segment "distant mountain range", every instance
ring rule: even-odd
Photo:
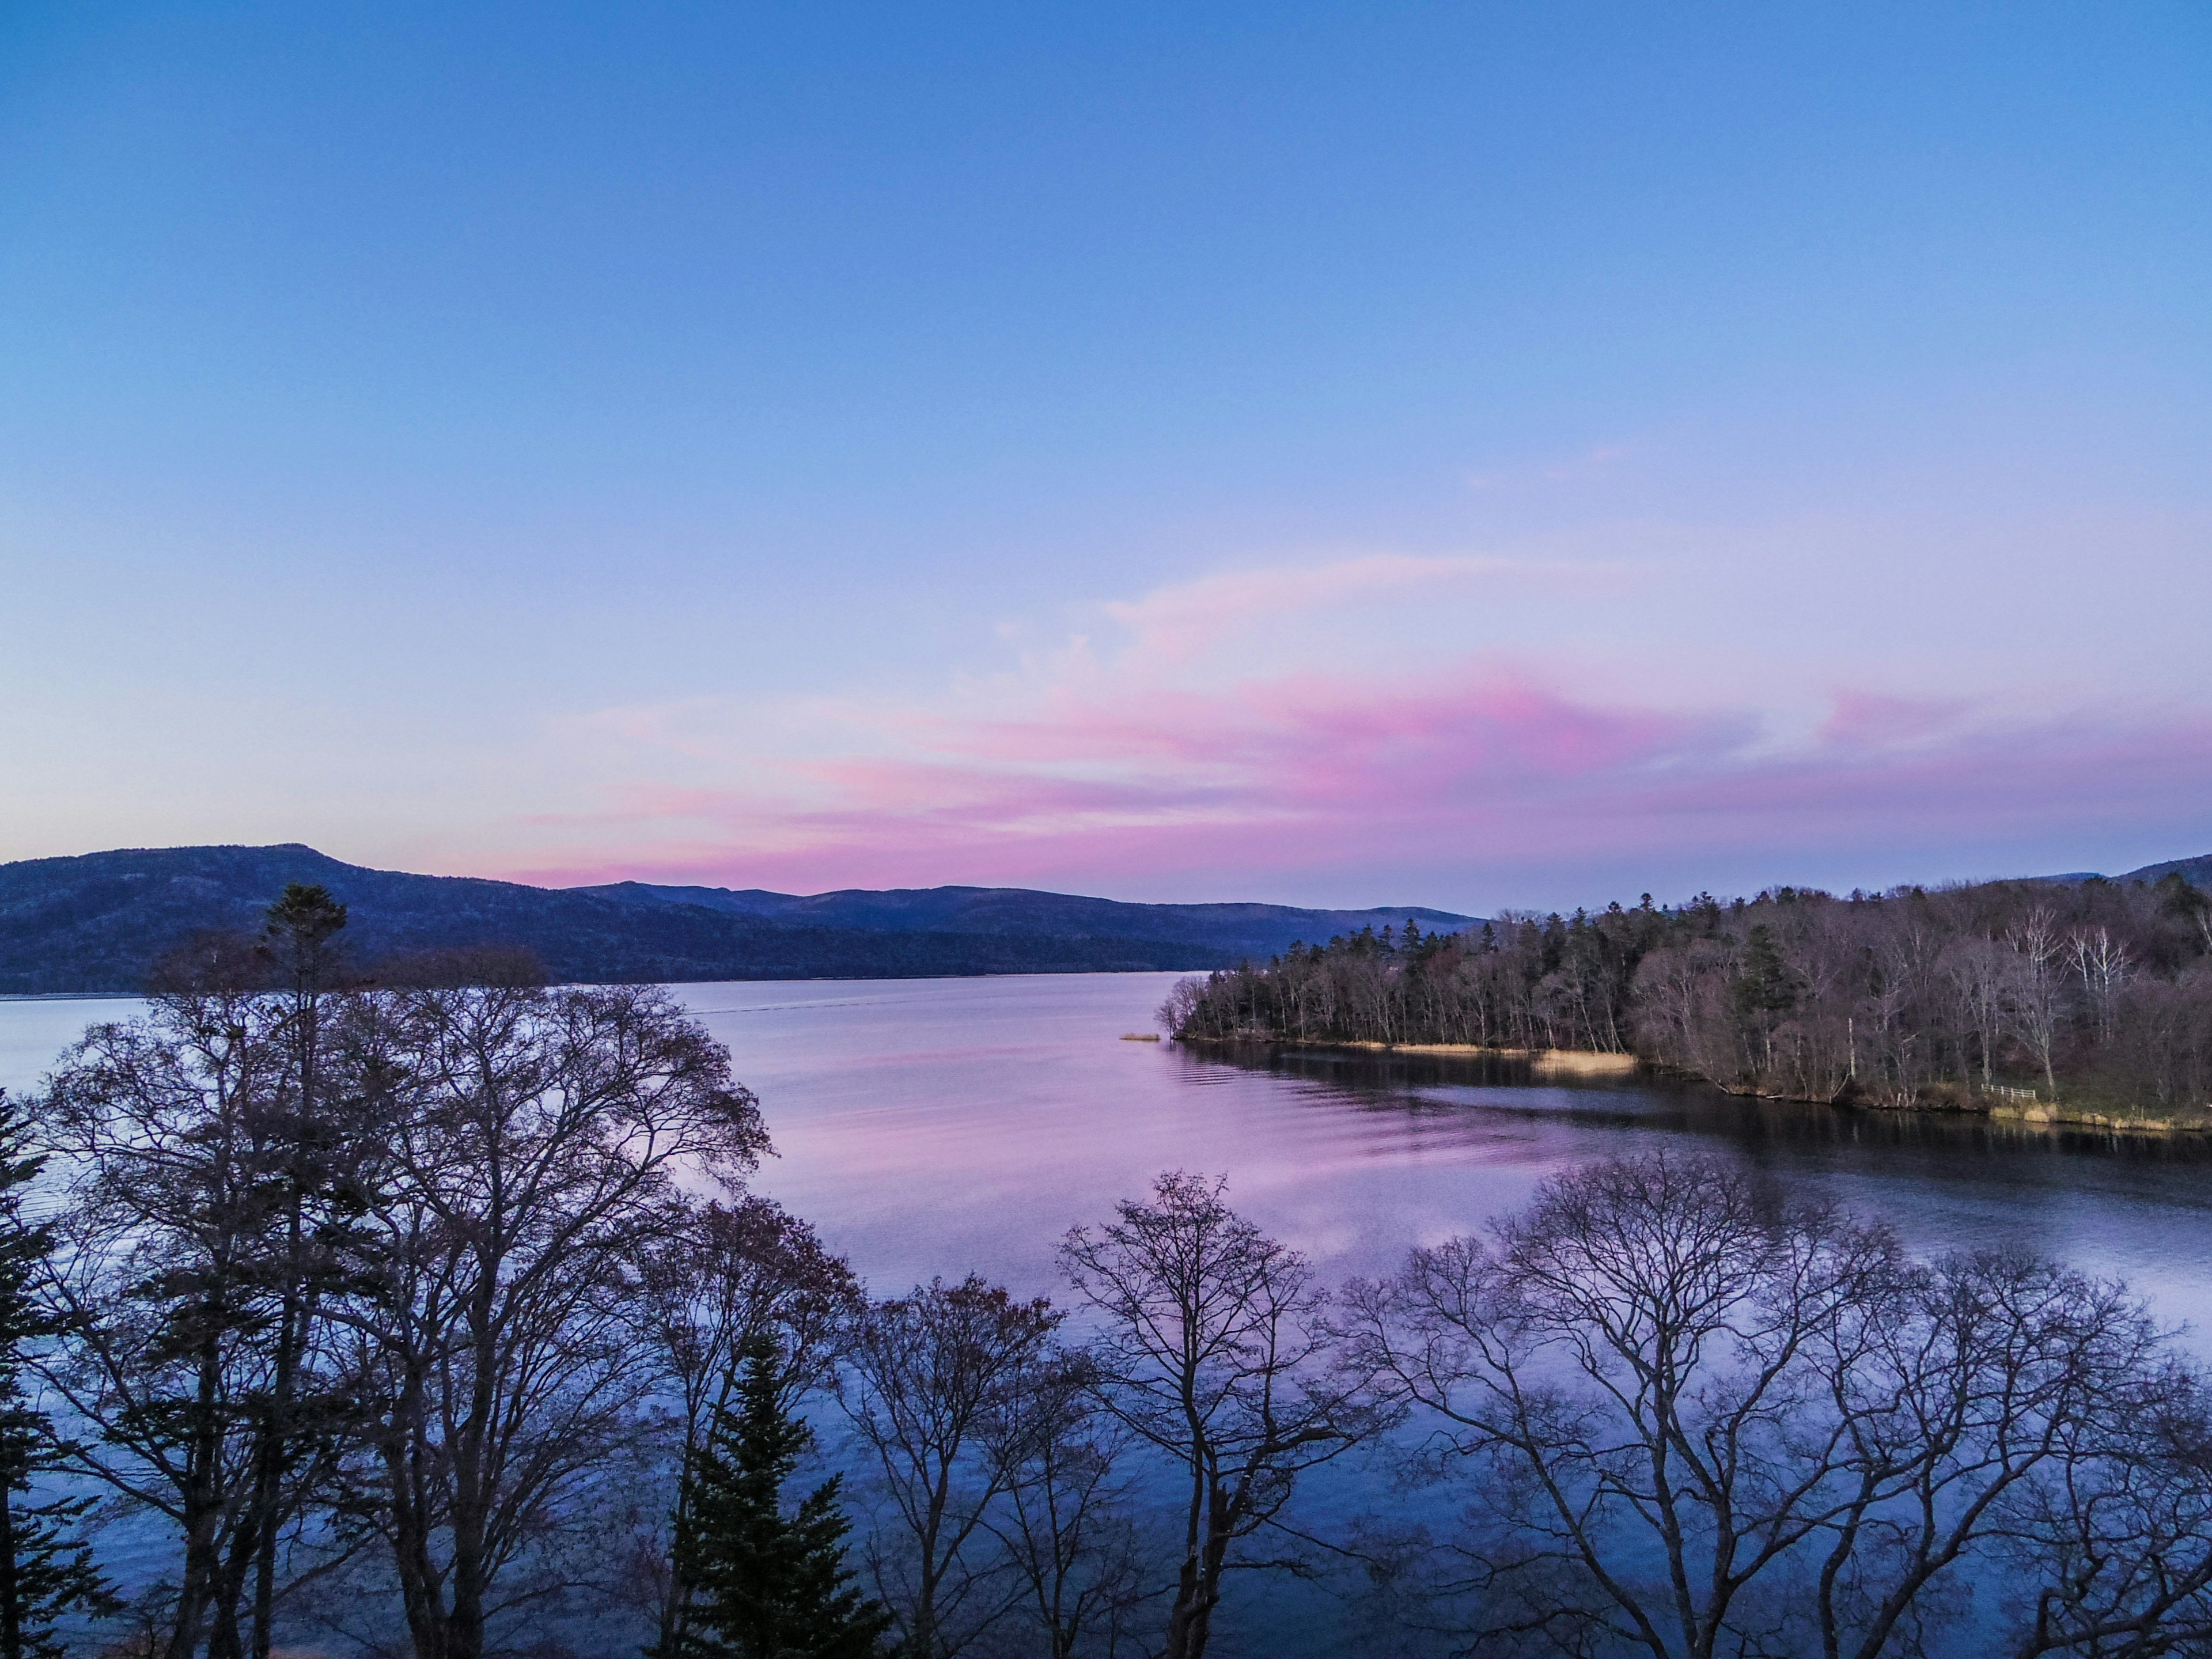
[[[321,883],[351,909],[348,943],[364,964],[401,952],[488,945],[525,946],[561,981],[895,977],[1078,971],[1210,969],[1276,954],[1291,944],[1416,920],[1426,930],[1455,931],[1480,919],[1419,906],[1352,910],[1311,909],[1257,903],[1140,904],[1018,889],[955,887],[791,895],[763,890],[625,883],[568,889],[373,870],[341,862],[303,845],[123,850],[0,865],[0,994],[136,992],[161,956],[198,933],[258,928],[264,908],[289,881]],[[2115,879],[2154,881],[2171,872],[2212,889],[2212,854],[2147,866]],[[2042,878],[2078,883],[2091,872]]]
[[[1275,954],[1291,943],[1416,919],[1424,928],[1453,931],[1478,919],[1420,907],[1324,911],[1255,903],[1139,904],[1024,890],[961,887],[799,895],[629,882],[562,890],[499,881],[378,871],[343,863],[302,845],[125,850],[0,865],[0,994],[137,991],[161,956],[198,933],[258,929],[264,907],[292,880],[322,884],[350,908],[348,944],[364,963],[404,951],[495,944],[527,947],[561,982],[888,977],[1076,971],[1206,969]]]

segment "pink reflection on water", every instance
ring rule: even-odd
[[[1645,1088],[1559,1087],[1488,1081],[1457,1068],[1410,1081],[1320,1055],[1273,1071],[1119,1037],[1145,1029],[1175,975],[1095,975],[965,980],[678,987],[732,1054],[736,1074],[758,1092],[781,1156],[764,1165],[757,1186],[815,1222],[882,1295],[933,1275],[981,1271],[1027,1293],[1062,1294],[1053,1250],[1070,1224],[1103,1219],[1166,1168],[1227,1174],[1236,1205],[1314,1258],[1328,1279],[1392,1271],[1412,1244],[1436,1242],[1518,1206],[1548,1172],[1661,1145],[1731,1150],[1896,1223],[1923,1249],[2021,1243],[2130,1278],[2172,1317],[2207,1323],[2212,1305],[2174,1240],[2212,1241],[2203,1157],[2068,1151],[2046,1135],[1978,1142],[1953,1127]]]

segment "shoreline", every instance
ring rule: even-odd
[[[1586,1075],[1628,1075],[1638,1070],[1642,1063],[1634,1054],[1604,1051],[1494,1047],[1467,1044],[1392,1044],[1368,1042],[1346,1042],[1324,1044],[1298,1043],[1297,1047],[1321,1047],[1412,1055],[1482,1058],[1525,1061],[1536,1069]]]
[[[2212,1133],[2212,1112],[2197,1112],[2165,1119],[2136,1113],[2107,1113],[2045,1103],[2027,1107],[1996,1105],[1983,1109],[1980,1114],[1993,1120],[2034,1127],[2100,1127],[2112,1132],[2160,1134]]]
[[[1730,1089],[1714,1083],[1726,1093],[1742,1097],[1827,1106],[1838,1109],[1909,1115],[1969,1117],[2022,1127],[2098,1129],[2105,1132],[2163,1135],[2212,1133],[2212,1107],[2163,1116],[2133,1109],[2103,1110],[2039,1100],[2020,1105],[2003,1098],[1974,1094],[1961,1101],[1936,1101],[1891,1104],[1867,1099],[1844,1100],[1790,1096],[1748,1089]],[[1711,1082],[1692,1073],[1674,1073],[1698,1082]],[[1654,1066],[1655,1073],[1668,1069]]]
[[[1259,1046],[1413,1056],[1474,1058],[1526,1061],[1534,1071],[1559,1075],[1624,1077],[1643,1071],[1700,1082],[1737,1097],[1820,1106],[1838,1109],[1915,1115],[1974,1117],[2020,1127],[2096,1129],[2116,1133],[2167,1135],[2212,1133],[2212,1107],[2163,1117],[2134,1110],[2102,1111],[2044,1102],[2020,1105],[2004,1102],[1887,1105],[1790,1096],[1721,1085],[1695,1073],[1675,1071],[1627,1053],[1565,1049],[1534,1049],[1464,1044],[1394,1044],[1370,1041],[1310,1040],[1271,1037],[1234,1038],[1170,1037],[1171,1042],[1233,1048]]]
[[[1170,1037],[1171,1042],[1207,1046],[1291,1048],[1429,1057],[1484,1058],[1527,1062],[1536,1069],[1586,1075],[1631,1075],[1644,1063],[1631,1053],[1548,1048],[1525,1048],[1466,1044],[1395,1043],[1349,1040],[1311,1040],[1267,1037],[1242,1038]]]

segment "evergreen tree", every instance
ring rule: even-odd
[[[732,1399],[719,1410],[707,1443],[687,1470],[674,1549],[674,1570],[690,1592],[683,1621],[649,1651],[653,1659],[877,1659],[892,1621],[886,1611],[853,1586],[842,1559],[848,1523],[837,1507],[842,1479],[834,1476],[786,1514],[781,1491],[811,1439],[811,1429],[784,1409],[779,1355],[772,1341],[763,1340],[748,1347]]]
[[[1763,1016],[1775,1016],[1790,1012],[1796,1006],[1797,985],[1782,954],[1771,927],[1762,921],[1749,928],[1734,994],[1739,1008],[1754,1023]]]
[[[1733,994],[1745,1042],[1757,1044],[1757,1052],[1746,1051],[1753,1070],[1771,1072],[1774,1065],[1774,1032],[1778,1020],[1796,1007],[1798,985],[1784,958],[1771,927],[1760,921],[1749,928]]]
[[[31,1279],[52,1244],[48,1228],[25,1224],[21,1211],[21,1190],[37,1176],[44,1160],[26,1154],[29,1131],[21,1108],[0,1090],[0,1659],[57,1659],[65,1650],[53,1632],[58,1621],[72,1613],[96,1615],[115,1610],[115,1601],[74,1527],[93,1500],[64,1497],[30,1501],[36,1479],[59,1468],[63,1452],[48,1417],[30,1404],[21,1383],[25,1346],[52,1333],[54,1327],[33,1297]]]

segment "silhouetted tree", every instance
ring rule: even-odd
[[[1723,1159],[1656,1156],[1585,1168],[1547,1182],[1529,1210],[1478,1237],[1417,1251],[1398,1280],[1352,1292],[1357,1353],[1389,1378],[1432,1431],[1425,1467],[1473,1465],[1471,1517],[1453,1588],[1471,1603],[1465,1633],[1482,1652],[1643,1654],[1656,1659],[1815,1652],[1845,1659],[1929,1651],[1978,1577],[2014,1619],[2004,1649],[2017,1655],[2193,1653],[2212,1626],[2212,1488],[2200,1383],[2168,1355],[2145,1311],[2120,1289],[2021,1255],[1985,1255],[1916,1264],[1888,1231],[1782,1195]]]
[[[638,1265],[638,1290],[677,1401],[672,1435],[680,1477],[741,1382],[743,1357],[763,1341],[773,1343],[781,1358],[777,1371],[785,1410],[830,1378],[837,1338],[864,1304],[859,1285],[846,1261],[823,1249],[812,1228],[763,1197],[747,1196],[732,1204],[684,1205],[663,1237],[650,1245]],[[689,1627],[694,1589],[677,1570],[669,1540],[684,1527],[693,1487],[680,1480],[665,1532],[658,1527],[638,1547],[639,1573],[650,1590],[659,1650],[675,1652]]]
[[[479,1659],[501,1609],[559,1589],[526,1571],[574,1530],[616,1460],[643,1437],[645,1415],[664,1375],[650,1319],[639,1317],[637,1272],[686,1218],[677,1176],[737,1186],[769,1144],[753,1097],[729,1079],[727,1054],[662,990],[638,986],[560,989],[498,986],[385,993],[357,1002],[343,1040],[380,1158],[366,1170],[359,1270],[367,1290],[340,1310],[351,1378],[370,1418],[354,1458],[349,1520],[387,1546],[419,1659]]]
[[[1171,1459],[1182,1483],[1180,1564],[1167,1617],[1164,1659],[1200,1659],[1237,1543],[1278,1516],[1304,1471],[1338,1455],[1378,1425],[1359,1377],[1333,1363],[1334,1341],[1321,1319],[1325,1301],[1303,1255],[1269,1238],[1225,1204],[1225,1182],[1173,1171],[1155,1181],[1151,1202],[1122,1201],[1113,1223],[1071,1230],[1059,1254],[1072,1284],[1100,1316],[1103,1329],[1091,1351],[1105,1406],[1135,1435]]]
[[[1098,1402],[1097,1365],[1088,1352],[1060,1351],[1020,1369],[994,1414],[993,1455],[1001,1467],[1002,1500],[986,1518],[1022,1588],[1049,1659],[1072,1659],[1082,1652],[1118,1650],[1143,1604],[1157,1595],[1147,1582],[1145,1540],[1126,1506],[1131,1481],[1123,1464],[1133,1437]]]
[[[58,1659],[65,1648],[54,1632],[58,1622],[73,1613],[100,1614],[114,1610],[115,1601],[76,1526],[92,1503],[87,1498],[33,1498],[38,1482],[67,1467],[50,1418],[33,1406],[24,1388],[26,1347],[55,1334],[55,1324],[33,1293],[33,1284],[54,1243],[50,1229],[27,1224],[21,1207],[25,1188],[39,1176],[44,1160],[28,1152],[29,1133],[21,1108],[0,1090],[0,1659]]]
[[[786,1407],[787,1381],[781,1359],[772,1340],[756,1336],[742,1356],[742,1374],[714,1416],[712,1431],[690,1459],[674,1544],[678,1571],[694,1591],[689,1626],[682,1633],[648,1650],[653,1659],[874,1659],[893,1623],[889,1613],[861,1594],[843,1559],[849,1524],[839,1510],[841,1478],[832,1475],[787,1513],[781,1493],[811,1439],[811,1430]]]
[[[219,1659],[243,1655],[240,1605],[260,1545],[273,1346],[284,1272],[273,1245],[295,1149],[277,1124],[294,1060],[284,1006],[263,991],[220,986],[161,994],[143,1020],[94,1026],[64,1058],[40,1107],[41,1133],[66,1162],[66,1199],[53,1224],[61,1243],[40,1278],[40,1297],[57,1322],[58,1341],[36,1362],[46,1382],[98,1432],[74,1446],[74,1460],[127,1500],[165,1516],[182,1542],[166,1654],[183,1659],[205,1648]],[[305,1487],[294,1478],[280,1508],[295,1514]]]
[[[1006,1571],[987,1520],[1016,1474],[1013,1466],[994,1452],[1026,1374],[1046,1362],[1060,1316],[1045,1300],[1024,1301],[972,1274],[957,1285],[938,1280],[866,1309],[852,1329],[840,1378],[840,1395],[894,1518],[871,1539],[869,1554],[878,1595],[901,1621],[904,1651],[915,1659],[945,1659],[961,1651],[1012,1607],[1022,1590],[1017,1577]]]

